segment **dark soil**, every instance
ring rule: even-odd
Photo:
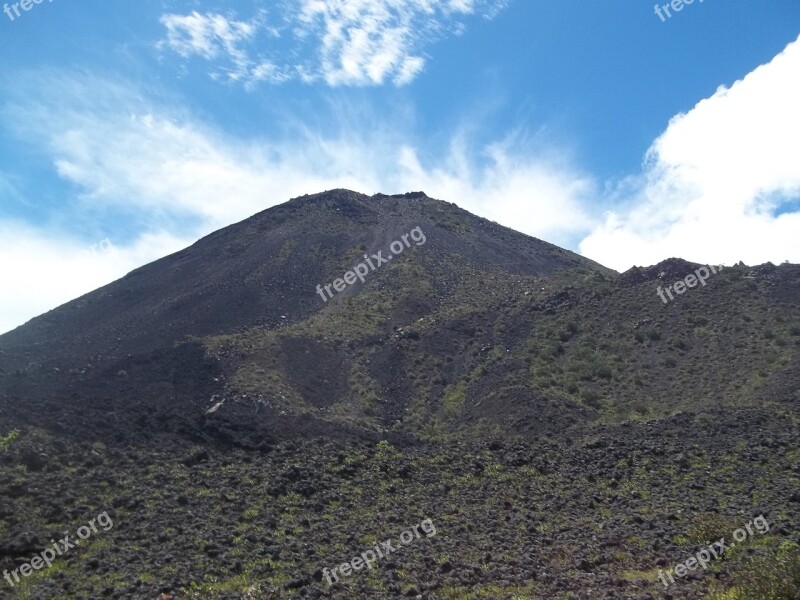
[[[753,561],[768,560],[783,543],[800,543],[800,418],[796,403],[774,411],[744,409],[697,415],[683,414],[664,421],[593,428],[551,441],[426,444],[380,443],[307,438],[280,443],[262,452],[162,443],[149,447],[63,442],[39,431],[28,431],[0,455],[0,539],[0,568],[11,568],[106,510],[115,524],[58,560],[55,566],[26,581],[29,598],[138,598],[155,600],[162,592],[178,598],[554,598],[698,598],[732,584]],[[658,580],[658,568],[673,568],[713,540],[726,536],[763,514],[770,531],[754,535],[713,562],[708,571],[695,571],[666,590]],[[321,574],[388,539],[394,539],[425,519],[432,519],[437,534],[414,541],[369,569],[356,572],[331,587]]]

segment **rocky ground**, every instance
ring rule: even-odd
[[[116,598],[135,599],[420,598],[433,599],[646,598],[800,599],[800,412],[795,404],[697,414],[684,413],[665,420],[575,430],[562,438],[426,444],[395,439],[391,442],[297,439],[254,451],[187,446],[167,441],[143,448],[68,441],[31,428],[0,443],[0,569],[15,569],[47,546],[106,511],[114,526],[100,530],[13,588],[0,579],[0,597],[16,599]],[[745,541],[730,548],[705,571],[695,570],[665,589],[657,574],[695,555],[697,551],[762,515],[769,524],[769,532],[754,531]],[[330,585],[322,573],[390,539],[397,552]],[[401,533],[430,518],[436,535],[415,537],[406,547],[397,541]]]

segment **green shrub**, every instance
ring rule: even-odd
[[[724,537],[729,537],[732,530],[730,523],[721,515],[714,513],[706,513],[695,517],[692,523],[687,529],[684,539],[678,539],[682,544],[686,542],[699,545],[705,545]]]
[[[714,596],[714,600],[795,600],[800,597],[800,546],[794,542],[784,541],[772,555],[753,557],[743,564],[741,568],[736,571],[733,578],[734,586],[728,590]]]
[[[18,438],[20,434],[19,430],[15,429],[4,436],[0,436],[0,451],[6,452],[11,444]]]
[[[588,388],[583,388],[580,393],[581,398],[585,404],[593,408],[598,409],[602,406],[600,401],[602,397],[598,392],[592,389]]]

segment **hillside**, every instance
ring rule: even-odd
[[[29,580],[14,598],[297,598],[638,598],[791,599],[800,594],[800,265],[727,266],[679,294],[675,283],[705,267],[676,258],[619,273],[543,241],[518,233],[419,192],[387,197],[336,190],[289,201],[220,231],[0,336],[0,569],[19,564],[65,528],[108,510],[115,528]],[[429,517],[438,531],[371,569],[329,586],[322,571]],[[665,592],[657,573],[690,557],[710,540],[728,535],[762,515],[771,528]],[[677,289],[669,302],[659,291]]]
[[[465,350],[471,321],[498,318],[510,297],[533,293],[542,300],[568,281],[613,276],[613,272],[571,253],[478,218],[452,205],[418,194],[370,197],[341,190],[293,200],[208,236],[187,249],[130,273],[124,278],[50,312],[0,338],[0,368],[4,418],[43,425],[43,416],[71,429],[91,426],[93,413],[114,413],[113,423],[103,417],[103,431],[80,432],[80,436],[148,436],[160,430],[172,433],[177,429],[194,438],[232,421],[235,429],[254,427],[252,416],[259,409],[259,422],[272,431],[285,432],[285,426],[271,427],[284,413],[292,422],[343,421],[345,425],[374,430],[398,420],[407,406],[410,381],[428,375],[424,368],[412,376],[399,375],[396,352],[403,352],[400,338],[408,327],[424,328],[439,339],[436,361]],[[406,251],[333,298],[324,301],[315,287],[334,281],[370,253],[390,257],[389,245],[407,235]],[[215,395],[227,404],[206,420],[210,398]],[[409,231],[417,229],[426,237],[423,243],[411,241]],[[373,405],[377,388],[384,390],[385,406]],[[448,369],[459,369],[468,364],[466,354]],[[432,323],[441,323],[441,332],[429,329]],[[144,427],[134,425],[141,418],[148,419]]]

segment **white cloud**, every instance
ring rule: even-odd
[[[252,38],[258,23],[231,20],[220,14],[210,13],[203,15],[195,11],[188,15],[182,16],[173,14],[165,15],[161,18],[161,22],[167,29],[167,39],[165,43],[172,49],[185,58],[196,54],[208,59],[215,59],[221,54],[226,53],[236,58],[242,56],[238,46],[241,42]]]
[[[209,232],[296,196],[339,187],[370,193],[422,190],[506,225],[558,243],[586,231],[589,219],[581,208],[593,184],[557,157],[531,151],[516,136],[470,151],[472,143],[466,132],[454,132],[452,146],[433,158],[411,133],[414,127],[400,119],[388,124],[359,107],[332,111],[339,120],[339,133],[321,133],[299,123],[282,139],[236,139],[173,108],[143,99],[138,89],[82,75],[74,77],[47,77],[30,89],[20,82],[20,95],[39,99],[8,108],[3,115],[16,128],[18,136],[46,150],[59,176],[79,191],[73,207],[81,217],[103,212],[133,215],[146,224],[131,243],[114,242],[113,255],[85,256],[88,245],[69,237],[0,222],[0,226],[13,233],[0,256],[0,265],[17,265],[0,273],[0,306],[3,310],[0,331],[110,281]],[[361,125],[353,129],[348,118]]]
[[[423,71],[426,63],[424,48],[448,34],[458,34],[464,31],[463,18],[481,12],[490,19],[506,6],[507,0],[347,0],[299,0],[298,5],[284,4],[285,14],[270,23],[264,11],[251,21],[240,21],[216,13],[166,14],[160,21],[167,29],[167,36],[160,46],[174,51],[184,58],[195,56],[222,64],[213,76],[225,75],[228,80],[240,82],[251,89],[259,80],[278,84],[291,79],[299,79],[307,83],[321,80],[332,86],[347,85],[380,85],[390,81],[399,86],[408,84]],[[269,56],[254,48],[258,32],[266,34],[274,40],[289,32],[295,47],[281,47],[282,59],[275,57],[279,52],[273,47]]]
[[[345,3],[335,0],[302,0],[299,21],[303,36],[311,36],[321,41],[318,52],[321,75],[329,85],[378,85],[390,80],[397,85],[409,84],[424,68],[426,59],[421,54],[424,47],[448,33],[457,33],[463,30],[463,24],[459,17],[472,15],[480,11],[495,13],[505,3],[494,0],[449,0],[442,2],[427,0],[351,0]]]
[[[64,232],[33,228],[19,221],[0,220],[0,266],[0,333],[6,332],[43,313],[119,278],[136,268],[187,246],[194,240],[180,238],[162,230],[143,234],[135,242],[119,248],[107,240],[91,244],[85,244],[76,239],[65,236]]]
[[[56,233],[0,220],[0,236],[6,242],[0,251],[0,331],[120,276],[138,266],[181,247],[204,234],[295,196],[340,187],[371,193],[421,190],[515,229],[567,247],[596,226],[580,245],[581,253],[619,270],[638,264],[653,264],[672,255],[712,263],[800,261],[800,211],[776,212],[778,204],[800,196],[800,123],[795,110],[800,104],[800,45],[798,41],[768,64],[671,121],[665,133],[652,144],[644,175],[615,183],[616,191],[604,196],[596,182],[550,145],[513,135],[482,146],[475,141],[480,128],[471,118],[463,129],[452,133],[450,146],[439,152],[414,135],[412,118],[377,119],[361,106],[331,110],[335,124],[326,132],[286,119],[288,132],[279,139],[236,139],[161,100],[144,98],[136,88],[79,74],[43,77],[28,85],[20,78],[15,89],[23,101],[6,105],[2,116],[13,133],[47,153],[58,174],[79,192],[70,204],[74,213],[90,215],[99,210],[137,216],[145,224],[129,243],[115,242],[111,253],[87,257],[88,245],[61,231]],[[618,204],[599,222],[592,210],[601,197]]]
[[[454,202],[466,210],[514,229],[559,245],[572,246],[577,236],[586,232],[593,222],[587,207],[594,196],[596,187],[592,179],[553,154],[549,155],[531,151],[516,143],[513,137],[490,145],[482,149],[480,157],[470,156],[466,149],[467,144],[463,137],[456,136],[448,154],[439,163],[423,165],[415,149],[408,146],[402,147],[399,157],[400,189],[407,190],[421,189],[432,197]]]
[[[269,60],[262,58],[252,58],[247,46],[262,29],[273,37],[278,34],[274,27],[266,27],[264,13],[249,21],[241,21],[216,13],[202,14],[194,11],[189,15],[168,14],[161,16],[161,23],[167,28],[167,38],[158,44],[163,48],[169,48],[184,58],[197,56],[207,60],[223,61],[223,65],[216,71],[212,72],[212,77],[242,83],[247,88],[251,88],[258,82],[282,83],[293,76],[291,69],[281,68]]]
[[[311,35],[320,40],[319,56],[320,68],[326,82],[330,85],[348,85],[381,84],[388,78],[394,78],[396,83],[408,83],[424,66],[424,57],[414,55],[416,47],[412,25],[422,17],[429,22],[433,17],[434,9],[415,0],[402,0],[396,3],[383,0],[354,0],[345,4],[331,0],[303,0],[299,19],[304,35]]]
[[[750,264],[788,260],[800,263],[800,211],[797,206],[778,215],[775,209],[783,202],[793,199],[800,200],[800,144],[800,43],[799,39],[769,63],[758,68],[729,88],[722,87],[711,97],[698,103],[693,109],[672,119],[667,129],[653,144],[648,153],[644,177],[625,208],[610,212],[603,223],[579,245],[581,252],[611,267],[624,270],[634,264],[653,264],[671,256],[679,256],[693,261],[731,264],[740,260]]]

